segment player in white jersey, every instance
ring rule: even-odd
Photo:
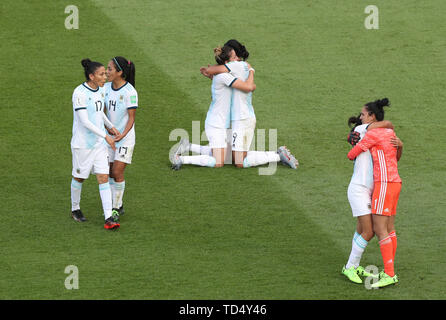
[[[234,164],[238,167],[251,167],[280,161],[294,169],[298,167],[298,161],[285,146],[281,146],[277,151],[250,151],[250,147],[253,139],[256,122],[255,112],[252,103],[252,92],[247,93],[233,88],[231,103],[231,122],[232,132],[231,137],[232,157]],[[227,72],[240,79],[245,79],[248,75],[249,70],[253,70],[249,64],[245,61],[248,58],[249,54],[245,47],[236,40],[232,39],[224,44],[232,49],[229,62],[224,65],[211,66],[199,69],[203,75],[210,77]]]
[[[206,117],[205,126],[205,131],[209,142],[209,146],[204,154],[196,156],[180,156],[180,152],[175,152],[170,155],[170,159],[172,163],[172,168],[176,170],[180,169],[183,164],[192,164],[201,166],[216,167],[222,167],[224,164],[225,155],[227,144],[227,130],[230,126],[230,109],[232,93],[231,87],[247,92],[255,91],[254,72],[252,69],[245,81],[239,79],[228,73],[223,73],[213,77],[211,90],[212,94],[212,100]],[[214,49],[214,53],[217,63],[223,64],[229,61],[229,56],[231,49],[228,47],[218,48]]]
[[[127,165],[131,164],[135,143],[135,116],[138,105],[138,95],[135,89],[135,68],[134,63],[123,57],[118,56],[111,59],[108,64],[106,73],[109,82],[104,85],[105,91],[105,102],[106,106],[105,110],[108,117],[120,134],[113,136],[116,144],[116,149],[108,148],[110,165],[110,183],[112,192],[113,206],[113,216],[117,219],[124,214],[124,208],[122,202],[125,189],[125,181],[124,172]]]
[[[82,186],[83,181],[89,177],[90,173],[96,174],[104,213],[105,223],[104,228],[109,229],[114,229],[120,226],[112,217],[112,203],[110,186],[108,180],[108,175],[109,169],[106,143],[115,149],[115,142],[111,137],[106,135],[104,125],[114,132],[118,132],[104,114],[104,99],[105,95],[103,88],[106,79],[106,75],[104,66],[98,62],[94,62],[89,59],[83,59],[82,64],[84,70],[86,81],[77,87],[74,91],[72,96],[73,110],[73,133],[71,141],[72,157],[72,161],[73,167],[72,171],[71,194],[72,216],[76,221],[82,222],[86,220],[80,208],[80,202]]]
[[[364,270],[360,263],[361,257],[368,243],[374,236],[371,211],[371,200],[374,187],[373,172],[373,161],[370,152],[367,151],[362,153],[355,159],[353,173],[348,189],[347,193],[353,216],[357,218],[357,223],[356,230],[353,237],[351,253],[346,264],[342,269],[342,273],[353,282],[358,283],[362,283],[362,279],[358,276],[374,276]],[[349,118],[349,125],[354,124],[355,126],[348,138],[349,143],[354,145],[362,139],[368,130],[376,128],[393,128],[391,121],[381,121],[370,123],[362,123],[358,116]]]

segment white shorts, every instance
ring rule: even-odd
[[[347,193],[348,197],[352,211],[353,217],[357,217],[369,214],[371,214],[371,198],[374,191],[362,185],[354,184],[350,183],[348,189]]]
[[[232,139],[231,143],[232,147],[232,151],[241,151],[245,152],[249,151],[253,139],[256,123],[256,118],[248,118],[241,120],[236,120],[232,121]]]
[[[210,126],[206,126],[205,129],[206,135],[208,139],[209,143],[209,147],[214,148],[226,148],[227,146],[227,129],[222,128],[218,128]]]
[[[127,164],[131,164],[134,149],[134,145],[130,146],[123,146],[117,147],[115,151],[110,147],[106,148],[108,149],[109,162],[119,161]]]
[[[97,147],[92,149],[80,148],[72,148],[72,167],[73,165],[72,173],[73,177],[77,178],[86,179],[88,178],[90,174],[109,174],[109,166],[107,148],[104,144]]]

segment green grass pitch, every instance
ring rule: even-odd
[[[6,0],[0,4],[1,53],[0,74],[2,89],[0,137],[1,189],[1,260],[0,299],[431,299],[445,299],[445,226],[445,104],[446,26],[444,22],[445,0],[369,1],[379,8],[379,30],[369,30],[364,27],[366,1],[267,0],[263,1],[122,1],[110,0],[42,1]],[[119,232],[104,231],[98,187],[94,175],[84,183],[81,206],[89,222],[78,224],[70,218],[72,90],[84,80],[80,60],[87,57],[105,64],[116,54],[130,58],[136,64],[136,85],[139,95],[139,108],[136,114],[136,145],[133,162],[126,170],[125,214]],[[348,257],[356,221],[352,217],[346,193],[353,166],[347,158],[347,117],[358,114],[363,103],[388,96],[392,104],[386,114],[405,146],[399,169],[403,184],[396,221],[398,240],[396,271],[400,279],[398,286],[373,291],[349,282],[340,272]],[[192,121],[200,121],[202,131],[210,99],[210,81],[199,74],[199,67],[213,62],[212,49],[232,38],[242,41],[250,52],[249,61],[256,70],[257,89],[253,96],[258,129],[277,129],[277,145],[287,145],[301,163],[297,172],[279,164],[274,175],[258,175],[258,168],[238,169],[231,166],[215,169],[186,166],[178,172],[171,171],[167,154],[175,141],[169,141],[169,134],[179,127],[192,134]],[[369,243],[361,264],[383,267],[376,237]],[[67,290],[64,284],[67,265],[77,265],[79,272],[79,290]],[[68,4],[79,8],[79,30],[67,30],[64,24]]]

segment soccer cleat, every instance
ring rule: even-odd
[[[105,220],[104,228],[107,229],[116,229],[120,227],[120,226],[119,222],[114,221],[113,217],[109,217],[109,218]]]
[[[172,169],[177,170],[179,170],[181,168],[182,164],[183,164],[181,159],[179,155],[177,155],[173,158],[172,165]]]
[[[396,274],[392,277],[388,275],[384,272],[382,272],[378,275],[380,276],[379,281],[371,285],[371,288],[379,288],[394,284],[398,283],[398,278]]]
[[[186,152],[189,152],[190,148],[190,144],[188,139],[183,137],[177,145],[175,149],[174,148],[169,156],[169,158],[171,163],[174,164],[175,157],[180,155]]]
[[[125,211],[124,210],[123,204],[119,209],[117,209],[120,216],[124,215]]]
[[[277,152],[279,155],[281,162],[289,166],[293,169],[297,169],[298,164],[299,165],[297,160],[290,152],[286,147],[287,146],[282,146],[278,148]]]
[[[377,274],[370,273],[365,270],[362,266],[358,266],[356,269],[356,271],[359,276],[368,277],[379,278],[379,275]]]
[[[118,222],[119,222],[120,212],[119,214],[119,209],[114,209],[116,208],[112,209],[112,215],[113,221]]]
[[[345,265],[342,270],[342,274],[343,274],[351,281],[355,283],[361,284],[362,282],[362,280],[358,275],[357,271],[354,266],[352,266],[346,270]]]
[[[71,215],[74,220],[80,222],[84,222],[88,220],[84,217],[84,216],[80,209],[72,211]]]

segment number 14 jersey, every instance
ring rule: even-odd
[[[109,82],[104,85],[105,93],[106,112],[109,119],[117,130],[122,134],[125,129],[129,118],[128,111],[130,109],[136,109],[138,106],[138,99],[137,92],[133,86],[128,82],[119,88],[114,89],[111,82]],[[133,125],[131,129],[123,139],[116,143],[116,147],[125,146],[133,146],[135,143],[135,126]]]

